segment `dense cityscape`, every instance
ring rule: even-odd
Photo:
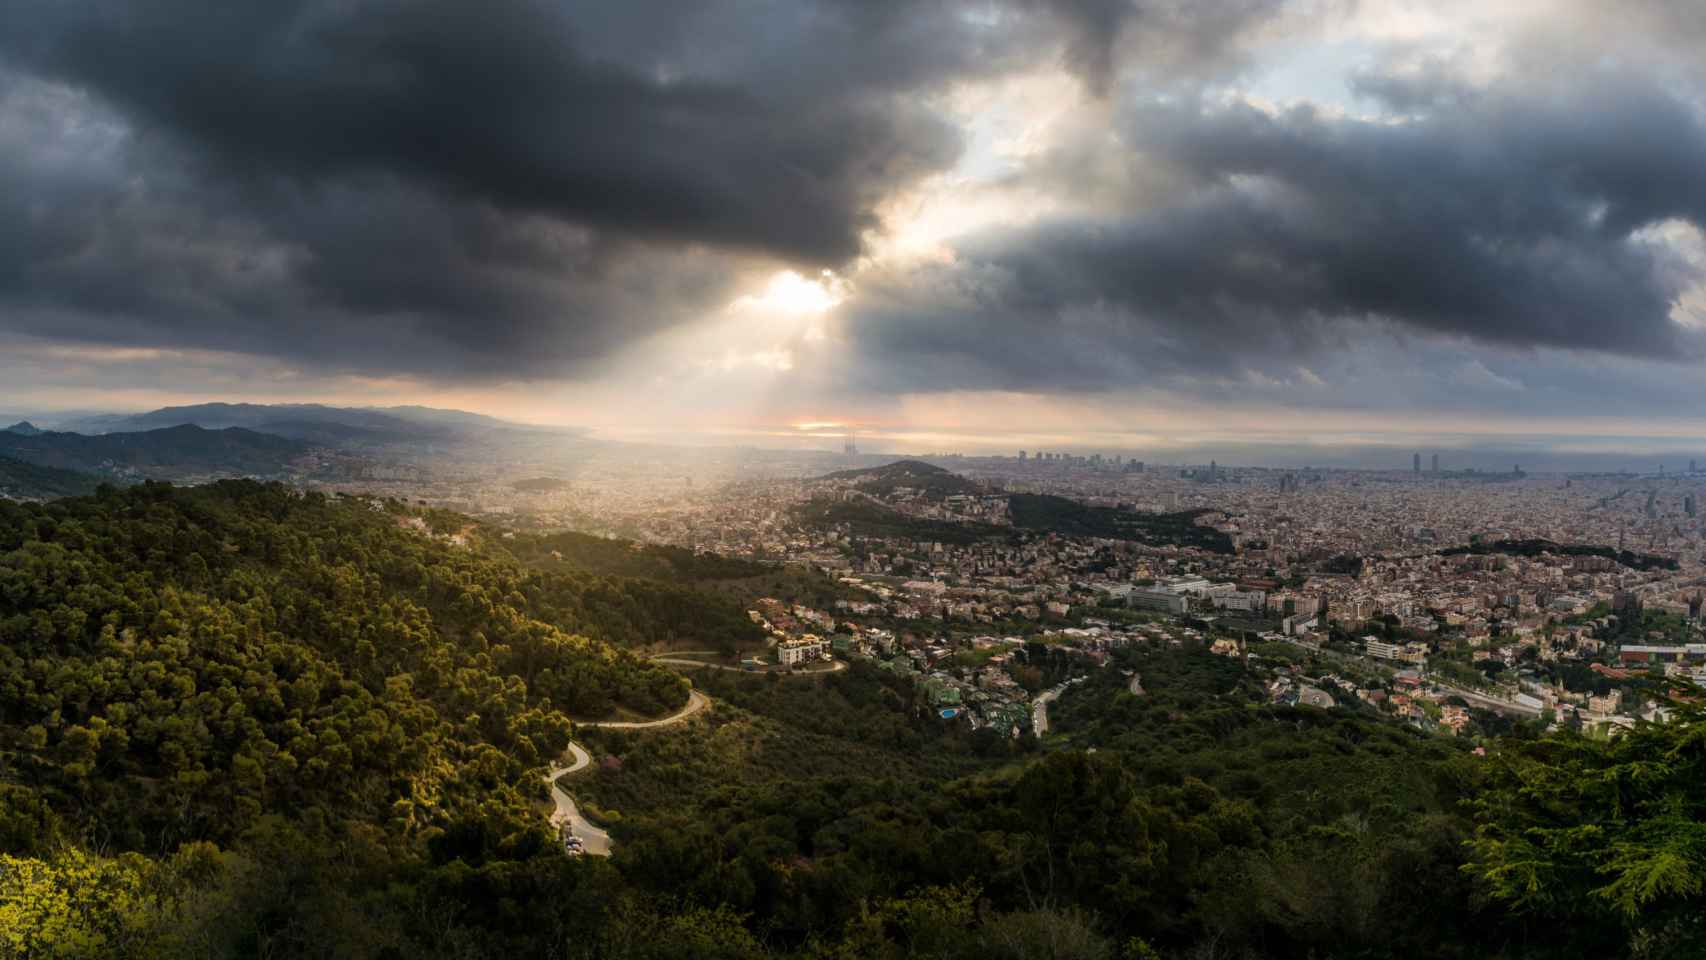
[[[1695,507],[1706,477],[1686,469],[1646,476],[1443,473],[1417,455],[1411,470],[1273,469],[1217,465],[1166,466],[1112,456],[943,457],[821,474],[695,483],[624,478],[603,491],[597,481],[534,495],[494,488],[469,507],[525,525],[559,521],[573,508],[600,532],[767,562],[804,564],[834,574],[848,595],[827,609],[769,607],[753,611],[785,653],[789,642],[822,642],[824,653],[873,658],[928,685],[933,702],[966,713],[968,722],[1013,728],[1025,695],[1005,668],[1038,641],[1096,662],[1126,643],[1193,642],[1255,661],[1315,661],[1331,672],[1275,676],[1275,696],[1357,700],[1431,730],[1456,733],[1490,712],[1598,732],[1665,715],[1669,696],[1653,679],[1674,676],[1706,685],[1706,653],[1700,626],[1706,547]],[[1222,540],[1209,547],[1015,527],[1007,503],[1011,494],[1063,497],[1075,504],[1138,515],[1178,515]],[[810,508],[826,503],[875,510],[819,519]],[[799,462],[828,468],[837,458],[820,454]]]

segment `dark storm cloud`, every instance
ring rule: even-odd
[[[1054,18],[1065,31],[1063,62],[1098,96],[1109,93],[1123,63],[1146,72],[1152,82],[1161,75],[1183,73],[1196,77],[1205,69],[1235,56],[1238,42],[1247,33],[1280,15],[1287,5],[1284,0],[1035,0],[1029,6]]]
[[[787,77],[735,72],[722,76],[671,75],[667,57],[637,63],[612,61],[563,4],[526,0],[207,3],[168,0],[159,3],[28,3],[3,25],[11,55],[28,67],[97,92],[143,124],[202,148],[229,174],[288,174],[310,179],[377,171],[407,176],[504,208],[549,214],[642,235],[691,238],[824,263],[855,255],[873,204],[891,187],[951,161],[957,148],[953,131],[874,84],[847,85],[809,100]],[[855,44],[883,26],[874,16],[849,15],[839,40]],[[757,17],[744,25],[757,33],[783,26]]]
[[[1250,16],[1215,17],[1152,2],[1121,9],[1008,0],[969,5],[932,0],[562,3],[543,0],[289,0],[221,3],[22,0],[0,8],[0,325],[13,332],[91,342],[236,350],[276,356],[322,369],[460,377],[571,375],[623,345],[717,309],[747,272],[785,265],[842,266],[860,253],[881,201],[957,158],[960,135],[931,108],[931,96],[953,83],[1063,58],[1103,77],[1116,54],[1097,46],[1102,29],[1155,50],[1219,51]]]
[[[561,4],[512,0],[474,4],[436,0],[366,0],[350,3],[24,2],[0,6],[0,328],[88,342],[237,350],[277,356],[321,369],[459,377],[570,375],[621,346],[719,307],[754,264],[838,265],[856,254],[882,198],[956,157],[959,137],[915,96],[932,82],[1008,65],[1018,34],[974,26],[947,4]]]
[[[1132,196],[1126,214],[1063,220],[1015,231],[994,231],[959,243],[958,262],[888,279],[849,317],[849,332],[873,369],[887,370],[891,384],[956,376],[960,385],[1101,389],[1176,375],[1237,377],[1289,367],[1377,328],[1512,346],[1587,350],[1650,358],[1699,358],[1700,340],[1669,316],[1683,285],[1697,273],[1645,229],[1672,219],[1706,225],[1706,131],[1693,107],[1662,90],[1622,76],[1594,75],[1565,87],[1429,97],[1412,82],[1397,96],[1408,110],[1451,99],[1451,108],[1421,112],[1400,123],[1328,117],[1304,108],[1275,116],[1247,106],[1153,105],[1132,112],[1123,135],[1133,163],[1164,172],[1171,194]]]

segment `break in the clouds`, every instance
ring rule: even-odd
[[[582,364],[721,302],[755,259],[828,265],[855,258],[883,196],[954,161],[958,135],[912,93],[945,77],[1001,61],[1005,35],[968,23],[950,5],[754,4],[738,8],[563,4],[517,0],[478,4],[381,0],[349,3],[11,3],[0,12],[0,177],[0,297],[7,327],[27,332],[288,354],[312,364],[461,376],[582,374]]]
[[[1706,26],[1685,4],[1516,4],[1363,0],[769,0],[568,4],[543,0],[301,0],[224,3],[20,0],[0,5],[0,338],[43,384],[52,358],[154,349],[147,373],[105,362],[100,383],[158,390],[178,357],[217,357],[222,371],[251,358],[277,391],[339,375],[428,389],[647,384],[653,405],[698,395],[790,410],[890,396],[999,391],[1315,407],[1566,409],[1557,385],[1592,380],[1600,403],[1632,416],[1661,402],[1651,384],[1698,381],[1706,290],[1706,82],[1693,51]]]
[[[1378,93],[1396,113],[1370,117],[1335,114],[1307,105],[1271,111],[1242,100],[1134,104],[1101,150],[1120,153],[1126,182],[1146,179],[1113,210],[1055,218],[1016,230],[997,227],[958,240],[953,262],[918,265],[873,283],[851,334],[873,362],[860,368],[884,377],[952,376],[964,383],[1014,388],[1081,389],[1159,377],[1294,367],[1372,333],[1407,331],[1510,347],[1562,348],[1662,359],[1699,360],[1703,341],[1678,307],[1699,272],[1662,228],[1706,226],[1706,130],[1693,103],[1638,77],[1590,70],[1561,83],[1473,88],[1422,78],[1358,77],[1358,89]]]
[[[1273,12],[1271,2],[1217,5],[829,0],[800,2],[564,4],[548,0],[159,3],[19,2],[0,7],[0,135],[8,141],[0,182],[0,300],[8,329],[39,335],[287,356],[311,366],[460,378],[581,376],[620,347],[716,311],[745,280],[785,267],[843,268],[863,255],[885,200],[954,165],[964,144],[939,103],[953,86],[1044,66],[1073,72],[1094,96],[1107,92],[1123,50],[1167,67],[1219,62],[1240,33]]]

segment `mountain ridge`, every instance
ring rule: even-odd
[[[97,474],[138,475],[159,478],[215,473],[234,474],[278,474],[284,472],[290,463],[308,453],[311,447],[302,441],[240,428],[212,430],[188,424],[156,430],[94,435],[60,431],[44,431],[34,436],[0,433],[0,455],[39,466]]]

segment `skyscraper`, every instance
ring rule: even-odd
[[[1419,452],[1416,452],[1413,456],[1413,473],[1418,476],[1421,474],[1421,456]]]
[[[1436,475],[1440,472],[1439,459],[1439,454],[1436,452],[1431,455],[1431,472]]]
[[[844,454],[849,456],[858,454],[855,434],[849,431],[844,442]]]

